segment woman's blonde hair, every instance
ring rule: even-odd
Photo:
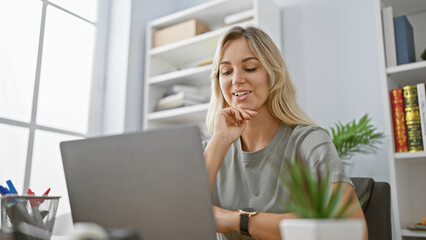
[[[299,124],[315,125],[303,112],[298,105],[296,101],[296,94],[294,85],[289,76],[286,65],[278,49],[269,36],[263,31],[255,27],[249,27],[245,28],[236,26],[224,33],[218,44],[213,62],[211,77],[212,81],[212,94],[206,120],[208,130],[212,133],[214,132],[214,125],[216,113],[222,109],[228,107],[228,105],[221,91],[219,80],[219,67],[223,54],[224,47],[227,42],[244,37],[248,42],[251,51],[257,57],[268,73],[270,89],[268,100],[268,106],[271,114],[289,126],[295,126]]]

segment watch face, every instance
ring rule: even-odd
[[[257,211],[253,208],[243,208],[242,211],[252,213],[250,212],[255,212]]]
[[[254,215],[258,212],[253,208],[244,208],[241,210],[239,210],[240,215]]]

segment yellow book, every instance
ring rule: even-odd
[[[407,131],[408,147],[408,151],[411,152],[423,151],[423,145],[421,128],[420,119],[419,107],[417,95],[417,85],[403,86],[404,101]]]

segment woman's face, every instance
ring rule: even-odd
[[[225,44],[223,52],[223,56],[220,62],[219,71],[219,82],[222,93],[227,103],[231,106],[237,107],[248,110],[259,111],[263,108],[267,108],[267,101],[269,94],[269,86],[268,73],[261,63],[250,50],[248,42],[244,37],[238,39],[232,40]]]

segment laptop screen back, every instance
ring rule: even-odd
[[[202,151],[200,134],[197,126],[185,126],[175,128],[80,140],[61,143],[61,150],[72,213],[74,222],[95,222],[106,228],[128,227],[133,228],[146,240],[157,239],[215,239],[215,229],[207,177]]]

